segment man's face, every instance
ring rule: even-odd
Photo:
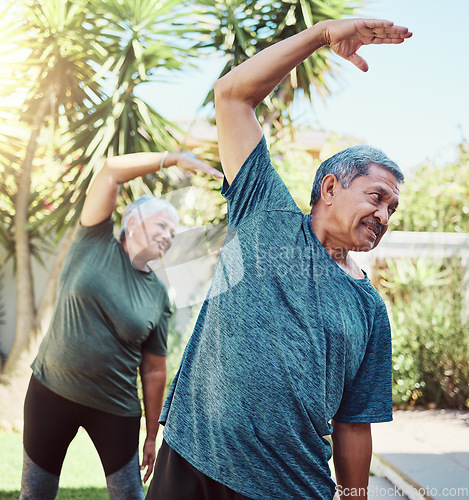
[[[357,176],[346,190],[339,183],[334,201],[336,218],[338,225],[339,237],[344,243],[344,248],[355,251],[368,251],[376,247],[388,228],[389,219],[396,209],[399,201],[399,185],[394,175],[382,167],[372,163],[369,168],[367,176]]]

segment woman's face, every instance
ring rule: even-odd
[[[160,259],[169,249],[172,245],[175,236],[176,224],[170,215],[167,212],[161,211],[153,215],[147,216],[143,221],[141,225],[141,232],[147,246],[152,247],[157,254]]]
[[[129,220],[127,227],[126,236],[127,249],[130,257],[136,267],[139,267],[143,263],[163,257],[172,245],[174,239],[176,227],[176,223],[172,217],[166,211],[161,211],[145,217],[141,223],[137,218],[133,217]]]

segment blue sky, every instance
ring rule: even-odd
[[[347,62],[342,63],[340,80],[332,84],[334,92],[324,103],[318,98],[315,102],[313,111],[303,104],[298,119],[315,128],[350,134],[365,142],[381,149],[406,171],[426,160],[430,160],[442,163],[455,157],[455,146],[464,138],[469,138],[469,39],[466,34],[469,17],[469,1],[465,0],[368,0],[360,13],[363,17],[385,18],[408,27],[415,35],[400,46],[371,46],[362,48],[359,53],[367,60],[370,70],[364,74]],[[186,117],[196,114],[204,97],[213,84],[224,63],[223,59],[215,58],[201,64],[201,69],[187,71],[170,84],[148,84],[141,95],[168,119]]]

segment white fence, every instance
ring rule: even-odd
[[[392,231],[385,235],[377,248],[367,253],[354,253],[354,258],[362,267],[366,272],[371,271],[376,260],[386,258],[393,258],[406,257],[410,258],[423,257],[441,258],[456,257],[461,258],[467,269],[469,261],[469,234],[463,233],[440,233]]]
[[[455,258],[460,258],[462,266],[465,271],[460,277],[461,288],[465,291],[466,314],[469,314],[469,234],[465,233],[441,233],[393,231],[386,234],[383,238],[378,247],[370,252],[353,253],[354,258],[361,267],[367,272],[370,277],[373,273],[373,268],[377,260],[393,258],[430,258],[434,259]]]

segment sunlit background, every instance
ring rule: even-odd
[[[406,171],[424,160],[443,161],[453,159],[456,145],[469,136],[469,99],[467,95],[469,80],[467,25],[469,17],[469,2],[465,0],[450,0],[444,3],[433,0],[370,0],[361,12],[362,16],[388,19],[407,27],[414,33],[414,37],[400,46],[376,47],[363,47],[359,53],[369,62],[369,73],[362,73],[350,64],[343,62],[340,81],[332,84],[333,94],[323,102],[319,99],[315,100],[313,113],[304,103],[296,106],[297,123],[308,124],[317,129],[346,133],[383,150]],[[142,86],[139,93],[167,118],[185,118],[198,112],[202,101],[225,63],[223,59],[216,58],[201,62],[201,69],[189,71],[167,84],[151,84]]]

